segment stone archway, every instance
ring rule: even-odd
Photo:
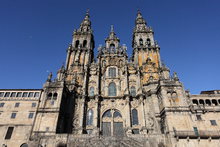
[[[118,110],[114,109],[110,109],[106,111],[105,111],[103,115],[102,116],[102,135],[106,137],[111,136],[122,137],[124,136],[123,121],[121,113]]]
[[[28,144],[24,143],[19,147],[28,147]]]

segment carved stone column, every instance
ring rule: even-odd
[[[95,96],[95,101],[94,112],[94,116],[93,121],[94,119],[93,123],[94,121],[94,126],[95,128],[93,130],[93,134],[98,136],[99,134],[99,118],[100,120],[99,115],[100,114],[99,107],[99,96],[97,96],[99,95]]]
[[[141,108],[142,118],[142,127],[146,126],[145,119],[146,119],[145,116],[144,101],[144,99],[143,95],[140,95],[139,103]]]
[[[84,97],[80,97],[80,99],[79,97],[75,106],[75,111],[73,122],[73,129],[74,127],[73,132],[75,134],[81,134],[83,133],[83,129],[84,113],[85,105],[85,101]]]
[[[126,121],[125,123],[127,123],[125,125],[127,129],[126,135],[127,134],[128,135],[132,133],[131,126],[131,111],[130,100],[129,95],[127,95],[125,101],[125,107],[123,107],[127,110],[124,112],[128,112],[125,114]]]

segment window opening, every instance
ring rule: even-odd
[[[116,86],[114,82],[113,82],[109,84],[108,93],[109,91],[109,96],[116,96]]]
[[[91,109],[90,108],[87,112],[87,119],[86,124],[88,125],[92,125],[93,123],[93,110]]]
[[[132,112],[132,125],[138,125],[139,121],[138,123],[138,113],[136,109],[133,109]]]
[[[8,128],[5,138],[6,139],[8,140],[9,138],[10,140],[14,129],[14,127],[8,127]]]

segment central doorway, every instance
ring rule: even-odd
[[[122,115],[121,114],[118,110],[114,109],[110,109],[108,110],[103,114],[102,119],[102,135],[106,137],[111,136],[122,137],[124,136],[123,123]]]

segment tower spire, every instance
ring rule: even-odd
[[[136,25],[139,24],[147,25],[146,22],[143,17],[139,9],[138,9],[137,13],[136,22],[135,21]]]
[[[115,26],[111,25],[111,29],[109,35],[106,40],[119,40],[119,39],[116,35],[114,31],[114,27]]]
[[[91,24],[89,12],[89,9],[87,9],[85,17],[80,25],[80,26],[79,30],[85,32],[92,30],[91,29]]]

